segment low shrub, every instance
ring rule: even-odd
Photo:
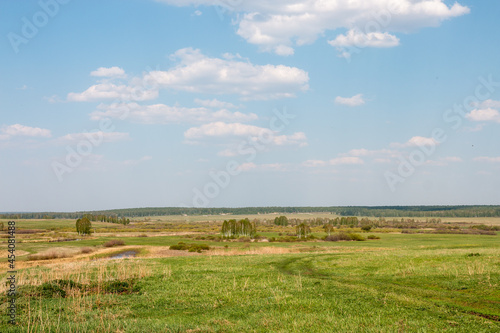
[[[103,246],[106,247],[110,247],[121,246],[125,245],[124,241],[120,239],[116,239],[114,240],[110,240],[104,243]]]
[[[370,239],[380,239],[380,237],[375,235],[368,235],[367,238]]]
[[[244,236],[240,237],[236,240],[239,242],[251,242],[251,241],[250,237],[247,237]]]
[[[352,239],[350,240],[357,241],[365,241],[366,239],[362,236],[358,234],[354,233],[351,233],[347,235]]]
[[[210,248],[208,245],[204,244],[187,244],[183,242],[179,242],[178,244],[169,246],[169,249],[174,250],[186,250],[189,252],[196,252],[200,253],[203,251],[209,250]]]
[[[323,240],[336,242],[337,241],[363,241],[366,239],[365,238],[358,234],[354,233],[349,233],[339,232],[341,233],[337,233],[330,235],[326,236]]]
[[[68,255],[64,253],[55,251],[56,250],[51,250],[51,251],[28,255],[28,260],[48,260],[62,258],[68,257]]]
[[[92,251],[94,250],[90,247],[84,247],[80,249],[80,251],[82,254],[86,254],[94,252]]]

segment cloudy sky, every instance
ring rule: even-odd
[[[499,204],[500,193],[500,89],[498,1],[392,0],[351,1],[345,0],[126,0],[0,1],[0,211],[66,211],[159,206],[275,206],[463,204]]]

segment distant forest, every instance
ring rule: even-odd
[[[277,213],[281,214],[292,213],[330,213],[342,216],[394,217],[500,217],[500,206],[345,206],[343,207],[333,206],[331,207],[255,207],[233,208],[190,208],[174,207],[152,208],[139,208],[121,209],[98,211],[86,211],[69,213],[65,212],[41,212],[19,213],[8,213],[0,214],[0,218],[5,219],[58,219],[62,218],[73,219],[82,218],[85,214],[98,215],[114,216],[118,218],[129,217],[163,216],[166,215],[215,215],[226,214],[243,215]]]

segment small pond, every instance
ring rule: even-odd
[[[107,258],[108,259],[117,259],[135,257],[138,253],[138,251],[130,250],[128,251],[126,251],[115,254]]]

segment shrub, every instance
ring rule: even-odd
[[[84,247],[83,248],[82,247],[80,251],[82,254],[86,254],[94,252],[92,251],[94,250],[90,247]]]
[[[146,234],[141,234],[137,237],[148,237],[148,235]]]
[[[124,241],[119,239],[114,239],[116,240],[111,240],[103,244],[104,247],[110,247],[121,246],[125,245]]]
[[[240,242],[251,242],[251,241],[250,237],[243,237],[245,236],[238,238],[237,241]]]
[[[375,235],[368,235],[367,238],[370,239],[380,239],[380,237]]]
[[[372,226],[370,225],[364,225],[361,227],[361,231],[362,230],[366,232],[369,232],[372,228]]]
[[[63,258],[67,257],[67,254],[53,250],[51,251],[41,253],[33,254],[28,255],[28,260],[49,260],[54,259]]]
[[[64,298],[65,296],[66,298],[66,292],[65,290],[61,288],[61,286],[56,283],[50,282],[46,282],[39,286],[38,290],[41,296],[44,297],[51,298],[59,296]]]
[[[186,250],[189,252],[196,252],[200,253],[205,250],[209,250],[210,248],[208,245],[204,244],[186,244],[182,242],[180,242],[176,245],[172,245],[168,248],[174,250]]]
[[[365,241],[366,239],[360,235],[355,233],[351,233],[347,235],[354,241]]]

